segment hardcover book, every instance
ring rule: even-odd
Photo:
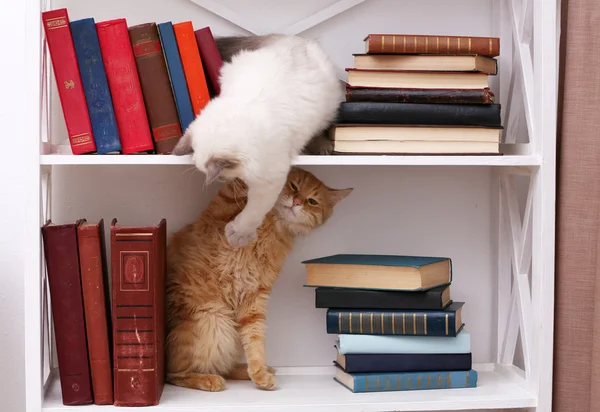
[[[223,62],[209,26],[195,31],[196,41],[201,55],[207,81],[214,95],[217,96],[220,94],[220,81],[219,83],[220,72]]]
[[[368,34],[364,40],[366,53],[399,54],[447,54],[451,55],[470,54],[477,54],[490,57],[497,57],[500,53],[500,39],[496,37],[466,36],[437,36],[421,35],[399,34]]]
[[[348,84],[353,87],[386,88],[407,88],[430,89],[470,89],[489,88],[489,74],[482,72],[438,72],[416,71],[381,70],[382,69],[372,70],[347,68],[348,76]]]
[[[409,54],[403,55],[395,54],[354,54],[354,68],[361,69],[378,69],[432,71],[479,71],[489,73],[491,76],[497,74],[497,61],[493,58],[477,55],[413,55]]]
[[[351,102],[378,102],[401,103],[460,104],[490,104],[495,102],[495,96],[489,88],[471,89],[423,89],[401,88],[372,88],[352,87],[348,85],[346,88],[346,101]]]

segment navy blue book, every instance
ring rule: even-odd
[[[181,59],[173,27],[171,22],[166,22],[158,24],[158,30],[166,61],[180,121],[181,129],[183,133],[194,119],[194,114]]]
[[[121,144],[109,87],[106,75],[94,19],[90,18],[71,21],[70,26],[80,73],[92,127],[92,131],[98,154],[104,154],[121,151]]]

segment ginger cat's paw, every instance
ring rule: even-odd
[[[235,380],[251,380],[250,374],[248,370],[248,365],[244,363],[240,363],[242,364],[237,364],[227,377],[227,378]],[[267,366],[267,371],[275,376],[276,371],[273,367]]]
[[[276,389],[276,379],[274,374],[268,370],[273,368],[265,367],[267,368],[261,368],[255,373],[250,375],[252,380],[259,389],[268,390],[272,390]]]
[[[255,229],[248,230],[242,227],[238,224],[234,221],[228,223],[225,227],[225,235],[229,244],[232,246],[244,246],[253,241],[257,239],[257,233]]]
[[[216,392],[225,390],[225,380],[223,377],[216,375],[203,375],[201,379],[199,379],[199,389],[206,391]]]

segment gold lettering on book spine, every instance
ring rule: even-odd
[[[392,39],[392,52],[395,53],[396,51],[396,36],[393,36]]]
[[[406,36],[403,36],[403,52],[406,53]]]
[[[461,39],[459,36],[457,39],[457,52],[459,53],[461,52],[460,47],[461,49]]]
[[[414,51],[412,52],[417,53],[417,38],[415,35],[414,40]]]
[[[363,331],[363,313],[361,313],[363,312],[359,313],[359,326],[360,332],[362,335]]]
[[[439,374],[438,373],[437,378],[438,388],[441,388],[441,375]]]
[[[436,37],[436,52],[439,53],[439,37]]]
[[[418,375],[417,384],[417,389],[420,389],[421,383],[421,375]]]
[[[452,387],[451,386],[451,375],[449,372],[447,376],[447,380],[448,388]]]
[[[374,329],[372,328],[374,328],[373,313],[371,313],[370,316],[370,331],[372,335],[374,333]]]
[[[450,39],[448,36],[446,39],[446,48],[447,46],[446,52],[449,53],[450,47]]]
[[[468,54],[471,54],[472,52],[472,40],[469,36],[468,41]]]
[[[384,327],[384,313],[381,313],[381,334],[385,334]]]
[[[448,335],[449,333],[449,316],[447,313],[445,316],[445,334]]]
[[[68,81],[64,81],[65,90],[66,89],[74,89],[75,85],[73,80],[66,80]]]
[[[429,43],[429,38],[427,37],[425,37],[425,53],[428,53],[429,49],[428,51]]]
[[[427,314],[424,314],[424,335],[427,335]]]
[[[416,335],[417,333],[417,324],[416,313],[413,313],[413,334]]]
[[[492,52],[492,42],[493,44],[491,37],[489,40],[489,53],[491,56]]]
[[[382,52],[386,51],[384,50],[385,46],[385,36],[382,35],[381,38],[381,52]]]
[[[352,334],[352,313],[349,313],[349,333]]]

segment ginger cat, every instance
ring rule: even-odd
[[[247,199],[247,186],[238,178],[224,186],[194,223],[189,224],[172,236],[167,253],[168,270],[167,283],[167,338],[166,347],[167,381],[177,386],[218,392],[225,388],[225,378],[252,380],[259,389],[272,390],[276,388],[275,371],[266,364],[265,342],[267,301],[296,236],[306,235],[326,222],[333,212],[333,208],[350,193],[352,189],[337,190],[329,188],[309,172],[292,167],[282,191],[272,210],[268,212],[257,232],[258,239],[242,247],[231,246],[225,237],[224,228],[245,206]],[[239,364],[240,345],[243,349],[248,364]]]

